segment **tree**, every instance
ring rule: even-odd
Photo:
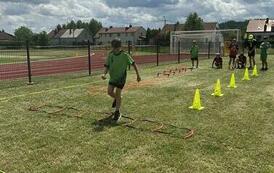
[[[78,20],[76,24],[76,27],[79,29],[84,27],[83,24],[84,23],[80,20]]]
[[[197,30],[201,30],[205,29],[203,27],[203,19],[199,17],[197,13],[195,12],[193,13],[191,13],[187,18],[184,26],[184,30],[188,31]]]
[[[42,46],[46,46],[49,45],[49,39],[48,34],[44,31],[40,33],[39,32],[38,39],[38,45]]]
[[[59,23],[56,28],[57,28],[58,32],[59,31],[63,28],[62,27]]]
[[[16,32],[14,33],[17,41],[26,42],[28,39],[28,41],[32,41],[33,32],[31,31],[32,30],[26,27],[22,26],[14,31]]]
[[[46,46],[49,45],[49,38],[46,32],[44,31],[43,31],[38,34],[34,34],[32,40],[32,42],[36,45],[42,46]]]
[[[1,32],[5,32],[3,28]]]
[[[65,25],[67,24],[63,24],[62,27],[62,29],[66,29],[67,26]]]
[[[98,31],[102,28],[102,23],[94,19],[91,19],[88,25],[88,28],[87,28],[90,34],[94,37]]]
[[[227,21],[219,24],[220,29],[240,29],[241,31],[241,35],[243,39],[247,28],[247,26],[249,21],[248,20],[242,21],[237,21],[229,20],[231,21]]]
[[[148,28],[146,34],[146,41],[148,45],[150,42],[155,42],[158,38],[159,40],[160,34],[160,29],[152,29]]]
[[[67,29],[76,29],[76,24],[73,19],[72,21],[71,19],[71,22],[67,24]]]

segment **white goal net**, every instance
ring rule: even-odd
[[[216,53],[220,53],[225,56],[228,52],[228,48],[230,43],[232,39],[236,39],[239,44],[241,41],[241,33],[239,29],[227,29],[225,30],[208,30],[186,31],[177,31],[171,32],[170,39],[170,53],[173,54],[178,53],[178,50],[179,51],[184,54],[189,54],[190,49],[192,45],[193,40],[196,40],[197,43],[199,48],[199,54],[212,55]]]

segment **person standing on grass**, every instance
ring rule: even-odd
[[[268,52],[267,52],[270,47],[271,47],[269,42],[267,42],[267,38],[265,35],[264,40],[261,44],[260,47],[261,51],[260,56],[262,62],[262,66],[261,71],[265,71],[268,70],[268,66],[267,61]]]
[[[229,62],[229,69],[234,69],[236,65],[235,64],[235,60],[237,56],[239,48],[238,44],[237,43],[235,38],[234,38],[231,43],[229,47],[230,52],[229,53],[229,59],[230,57]],[[232,66],[231,68],[231,64],[232,62]]]
[[[192,68],[194,68],[194,62],[196,59],[196,68],[198,68],[199,63],[198,56],[199,52],[199,48],[197,44],[196,40],[193,40],[191,49],[190,50],[192,64]]]
[[[115,99],[114,100],[112,104],[112,108],[116,108],[115,112],[112,114],[114,115],[113,119],[114,121],[118,121],[120,117],[121,97],[122,90],[126,82],[127,72],[127,67],[132,64],[136,72],[137,77],[137,81],[140,82],[141,78],[139,74],[138,68],[131,56],[122,50],[121,49],[121,40],[119,39],[115,39],[111,41],[111,45],[113,49],[109,54],[106,61],[104,66],[105,66],[104,74],[102,75],[102,79],[105,80],[106,78],[106,74],[109,73],[110,77],[108,85],[108,95]]]
[[[250,34],[248,38],[247,46],[248,50],[249,63],[250,63],[249,69],[253,69],[253,68],[255,65],[255,61],[256,45],[257,41],[256,40],[252,34]]]

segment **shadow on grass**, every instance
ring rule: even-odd
[[[91,124],[94,126],[93,131],[97,132],[101,132],[105,130],[106,129],[119,126],[119,124],[117,122],[113,121],[112,116],[112,115],[109,116],[99,120],[97,120]]]

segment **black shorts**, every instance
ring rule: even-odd
[[[252,57],[250,56],[255,57],[255,51],[251,51],[253,52],[248,52],[248,56],[250,57]]]
[[[109,82],[109,85],[113,86],[120,89],[123,89],[125,85],[125,83],[121,83]]]
[[[236,59],[236,55],[229,55],[230,58]]]

